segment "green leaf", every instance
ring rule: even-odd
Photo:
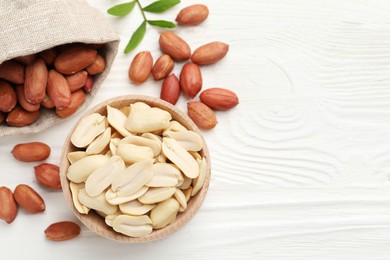
[[[107,13],[114,16],[124,16],[130,13],[134,7],[136,3],[136,1],[132,1],[132,2],[125,3],[114,6],[107,10]]]
[[[136,48],[140,43],[144,37],[146,30],[146,21],[145,21],[141,23],[141,24],[136,30],[133,34],[131,38],[124,51],[127,54]]]
[[[158,0],[160,1],[156,1],[149,5],[143,8],[144,11],[155,13],[161,13],[171,8],[180,3],[180,0]]]
[[[174,28],[176,27],[175,23],[169,21],[161,20],[148,20],[148,23],[153,26],[157,26],[163,28]]]

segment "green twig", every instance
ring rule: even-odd
[[[149,21],[147,19],[144,11],[143,8],[140,3],[139,0],[135,0],[140,10],[144,20],[145,22]]]

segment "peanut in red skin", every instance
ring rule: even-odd
[[[193,98],[201,91],[203,83],[202,82],[202,75],[200,69],[198,65],[190,62],[191,63],[186,63],[183,67],[180,74],[180,87],[184,94],[191,98]]]
[[[44,160],[49,157],[51,151],[50,147],[46,144],[41,142],[29,142],[31,143],[26,143],[18,144],[15,146],[11,152],[13,154],[14,158],[20,161],[27,162],[33,162],[40,161]]]
[[[25,184],[20,184],[15,188],[14,193],[14,198],[18,205],[25,209],[28,213],[33,214],[34,214],[45,211],[45,205],[44,201],[40,195],[32,188],[29,186]]]
[[[0,218],[4,220],[5,222],[9,224],[13,222],[16,217],[17,213],[17,206],[11,190],[7,187],[3,186],[4,187],[0,187]]]
[[[149,51],[142,51],[135,56],[130,66],[128,73],[130,79],[134,82],[139,84],[145,82],[149,77],[150,76],[153,65],[153,59]]]
[[[48,163],[43,163],[36,166],[34,166],[35,175],[38,182],[47,188],[52,189],[61,189],[61,184],[60,180],[59,167],[56,165]]]
[[[166,101],[174,105],[177,103],[180,93],[180,84],[178,79],[175,74],[171,74],[164,80],[162,85],[160,97],[161,99]]]
[[[72,239],[76,237],[80,234],[81,230],[79,226],[75,223],[70,221],[64,221],[60,222],[54,223],[47,227],[45,231],[44,232],[47,239],[53,241],[63,241]]]

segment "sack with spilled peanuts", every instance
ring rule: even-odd
[[[39,132],[84,109],[89,104],[108,73],[117,52],[120,39],[101,13],[87,4],[84,0],[18,0],[12,1],[0,0],[0,137],[33,133]]]

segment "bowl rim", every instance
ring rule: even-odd
[[[83,114],[73,126],[69,132],[62,149],[60,160],[60,177],[63,193],[67,202],[75,216],[88,228],[101,236],[111,240],[127,243],[143,243],[158,240],[178,230],[188,222],[195,214],[203,203],[207,193],[210,181],[211,173],[211,168],[210,157],[207,145],[203,136],[200,130],[188,116],[188,115],[175,106],[165,101],[158,98],[142,95],[126,95],[110,98],[94,106]],[[72,196],[70,189],[69,181],[66,176],[67,171],[70,164],[66,156],[73,146],[70,141],[71,136],[77,126],[83,118],[102,109],[106,111],[107,105],[113,105],[114,108],[116,103],[127,103],[122,106],[131,104],[136,102],[144,102],[153,107],[159,107],[171,113],[173,120],[176,120],[183,124],[186,128],[199,134],[203,141],[203,148],[201,151],[202,156],[205,158],[207,167],[205,180],[203,186],[199,192],[188,201],[187,209],[183,212],[179,213],[175,221],[162,229],[154,230],[149,235],[138,238],[130,237],[122,234],[115,231],[104,222],[104,218],[100,216],[93,210],[88,214],[82,214],[78,212],[73,203]]]

